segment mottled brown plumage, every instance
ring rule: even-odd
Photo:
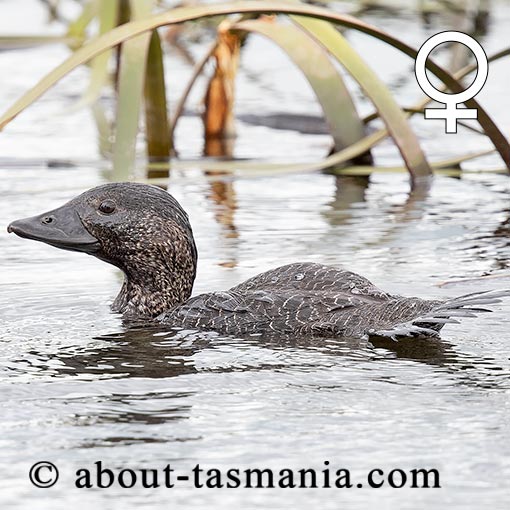
[[[398,296],[383,292],[363,277],[348,271],[313,263],[295,263],[277,268],[254,277],[226,291],[203,294],[190,298],[196,271],[197,253],[188,217],[174,198],[161,188],[133,183],[117,183],[100,186],[82,194],[60,208],[48,213],[12,223],[8,229],[21,236],[42,241],[57,247],[89,253],[120,268],[125,273],[125,282],[112,308],[130,318],[148,318],[179,327],[218,331],[235,335],[326,336],[392,336],[435,335],[446,323],[457,322],[453,317],[473,316],[475,312],[489,311],[481,306],[498,302],[498,298],[510,292],[478,293],[443,302]]]

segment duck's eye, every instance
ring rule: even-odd
[[[114,212],[116,207],[116,203],[111,200],[104,200],[99,206],[99,211],[105,214],[110,214]]]

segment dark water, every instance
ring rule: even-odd
[[[218,508],[506,508],[510,492],[510,344],[508,304],[499,305],[494,313],[445,327],[441,341],[403,343],[377,349],[363,342],[336,339],[299,342],[221,337],[215,334],[144,329],[126,331],[118,317],[107,310],[123,279],[115,269],[84,255],[64,252],[7,235],[4,228],[10,220],[53,208],[81,191],[106,180],[101,164],[85,163],[96,159],[94,131],[86,112],[47,118],[62,110],[62,98],[71,105],[86,73],[82,71],[52,92],[0,136],[0,254],[0,463],[2,508]],[[173,172],[170,189],[190,214],[200,255],[196,292],[227,288],[259,272],[291,261],[313,261],[347,267],[364,275],[388,291],[437,299],[482,289],[509,287],[510,182],[505,176],[467,176],[460,180],[437,178],[428,195],[410,197],[405,175],[374,176],[369,184],[322,175],[304,175],[210,184],[197,169]],[[350,468],[354,482],[364,481],[369,470],[432,468],[439,470],[442,489],[211,489],[194,489],[186,482],[174,489],[74,489],[75,472],[100,460],[111,469],[163,468],[169,464],[183,474],[198,463],[208,468],[323,468],[327,460],[333,469]],[[292,154],[296,159],[324,154],[329,138],[243,125],[237,147],[239,156]],[[316,108],[301,81],[285,94],[264,73],[257,83],[243,74],[239,93],[241,106],[252,112],[290,110],[307,112]],[[8,103],[41,72],[66,54],[60,47],[23,51],[28,66],[0,84],[2,106]],[[436,142],[437,129],[425,124],[417,126],[426,146],[443,158],[469,143],[477,151],[487,142],[464,133]],[[60,470],[60,481],[51,489],[33,489],[27,478],[30,466],[41,459],[54,462]],[[189,157],[201,152],[196,118],[183,121],[179,141]],[[366,18],[395,30],[414,22],[418,41],[425,33],[412,13],[395,20],[376,13]],[[78,167],[56,169],[37,163],[49,157],[73,159]],[[503,8],[486,44],[495,48],[508,12]],[[395,164],[394,152],[387,143],[376,154],[380,163]],[[13,67],[14,52],[0,56],[0,74]],[[269,90],[273,102],[259,107],[261,91]],[[500,108],[502,127],[510,127],[510,117]],[[407,67],[396,65],[394,74],[406,76]],[[398,86],[412,99],[409,81]],[[489,108],[497,106],[489,92],[485,97]],[[503,85],[496,79],[487,84],[495,90]],[[487,159],[483,167],[499,164],[496,159]],[[474,279],[487,274],[498,278]],[[441,286],[444,281],[465,280]]]

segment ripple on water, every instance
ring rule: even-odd
[[[2,156],[13,160],[0,168],[0,244],[2,268],[0,274],[0,435],[3,508],[34,504],[62,510],[79,501],[85,507],[127,508],[123,490],[79,492],[71,488],[71,473],[100,459],[112,468],[162,467],[171,461],[181,471],[199,463],[217,467],[324,467],[325,460],[338,467],[348,467],[360,478],[371,468],[438,468],[444,487],[439,491],[382,490],[378,491],[243,491],[243,503],[255,508],[312,507],[320,496],[321,508],[417,508],[507,508],[510,473],[509,411],[510,373],[510,336],[508,332],[508,304],[499,305],[494,313],[446,327],[440,341],[414,341],[372,346],[361,340],[335,339],[288,341],[262,337],[232,338],[210,333],[145,328],[125,331],[120,318],[107,310],[122,281],[118,271],[93,259],[8,236],[4,229],[10,220],[53,208],[78,193],[105,180],[97,165],[80,164],[78,158],[96,159],[87,148],[94,135],[84,116],[59,118],[58,127],[46,123],[81,86],[82,74],[61,85],[18,119],[0,141]],[[484,274],[500,276],[508,273],[510,233],[509,180],[501,176],[471,176],[460,179],[437,178],[427,196],[409,196],[406,176],[373,176],[368,187],[361,179],[338,179],[324,175],[304,175],[211,184],[195,169],[172,173],[171,191],[190,214],[200,254],[196,292],[227,288],[257,273],[287,262],[312,261],[349,267],[390,292],[441,299],[486,288],[510,288],[510,277],[467,281]],[[272,113],[275,108],[314,110],[318,105],[282,70],[286,62],[265,58],[251,38],[247,55],[273,74],[239,78],[239,105]],[[236,156],[271,155],[313,159],[328,151],[329,138],[241,125]],[[129,505],[148,507],[239,508],[239,491],[145,491],[129,490]],[[32,490],[26,480],[28,466],[41,459],[55,460],[62,472],[62,484],[46,493]],[[376,12],[367,18],[396,33],[404,30],[420,44],[423,31],[415,18],[388,17]],[[178,147],[185,157],[200,153],[198,119],[184,118],[178,132]],[[425,146],[446,157],[457,153],[459,142],[449,138],[438,143],[436,126],[417,124]],[[10,89],[6,80],[0,81],[0,96],[10,100],[33,81],[29,65],[20,68]],[[55,169],[22,158],[44,158],[55,153],[77,159],[76,168]],[[375,152],[378,161],[396,165],[394,147],[384,143]],[[501,104],[503,93],[483,96],[490,111],[509,112]],[[23,53],[40,73],[44,71],[41,49]],[[416,94],[408,82],[399,91],[410,105]],[[494,33],[501,33],[501,20],[508,20],[506,7],[494,19]],[[53,63],[65,55],[49,48],[45,54]],[[475,146],[471,135],[461,134],[464,146]],[[277,87],[280,82],[291,90],[287,95]],[[45,127],[35,138],[33,125]],[[388,67],[382,57],[373,66]],[[13,65],[1,60],[0,71]],[[405,63],[397,73],[409,74]],[[353,43],[365,45],[352,33]]]
[[[441,468],[450,485],[469,493],[488,486],[496,497],[502,491],[490,472],[510,473],[510,468],[501,453],[507,450],[508,394],[510,387],[509,349],[505,305],[495,313],[447,327],[441,341],[409,342],[373,347],[360,340],[336,339],[289,341],[259,337],[240,339],[209,333],[146,328],[125,331],[118,316],[109,313],[107,307],[121,283],[116,270],[88,258],[0,234],[0,241],[9,271],[0,296],[3,326],[0,335],[0,403],[3,409],[1,445],[7,462],[14,465],[13,478],[33,459],[56,455],[68,468],[100,458],[122,468],[134,460],[148,466],[172,461],[184,468],[198,462],[221,465],[301,466],[304,459],[317,466],[330,459],[361,473],[372,467],[404,467],[427,466]],[[499,230],[506,221],[506,197],[498,190],[499,180],[487,183],[438,179],[427,199],[384,201],[392,187],[405,189],[404,179],[375,179],[366,192],[366,200],[351,207],[339,198],[339,183],[327,176],[299,176],[267,196],[265,180],[236,183],[239,206],[234,215],[238,237],[223,244],[214,214],[204,216],[202,198],[207,183],[172,187],[190,213],[201,254],[198,291],[224,288],[275,264],[295,260],[312,260],[346,266],[362,273],[390,291],[443,298],[479,289],[479,282],[434,286],[450,278],[504,271],[508,243]],[[20,195],[15,216],[30,215],[33,203]],[[303,204],[286,217],[284,199],[295,194],[294,202]],[[472,199],[472,208],[484,214],[473,215],[464,208],[467,195]],[[58,204],[52,197],[40,191],[41,203]],[[505,286],[505,278],[484,281],[489,286]],[[313,194],[297,194],[305,185],[313,188]],[[280,214],[284,217],[267,229],[265,225]],[[13,216],[5,209],[2,217]]]

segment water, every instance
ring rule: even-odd
[[[445,327],[441,341],[401,343],[382,348],[338,339],[287,341],[231,338],[210,334],[145,329],[126,331],[119,317],[107,309],[123,279],[116,269],[84,255],[62,251],[7,235],[5,227],[10,220],[53,208],[78,193],[107,179],[101,163],[95,164],[94,131],[86,112],[51,119],[50,115],[75,99],[84,71],[64,82],[1,134],[0,203],[0,249],[2,254],[0,280],[0,463],[2,508],[164,508],[169,506],[187,508],[402,508],[507,508],[510,473],[510,354],[508,304],[498,305],[494,313]],[[322,175],[304,175],[210,184],[197,169],[173,172],[170,189],[190,215],[199,251],[199,271],[194,292],[224,289],[270,267],[294,261],[313,261],[347,267],[366,276],[387,291],[431,298],[443,298],[482,289],[510,287],[508,181],[505,176],[467,176],[460,180],[437,178],[428,195],[410,197],[405,175],[374,176],[369,184]],[[76,470],[91,467],[100,459],[110,470],[171,467],[183,475],[198,463],[207,468],[317,468],[350,469],[354,483],[364,482],[370,469],[436,468],[440,473],[441,489],[357,489],[194,489],[187,481],[172,489],[76,489]],[[329,138],[244,125],[236,149],[239,156],[293,154],[296,158],[323,155]],[[64,56],[60,47],[23,51],[25,63],[14,78],[0,83],[2,105],[9,102],[41,72]],[[440,158],[468,143],[477,151],[486,141],[464,133],[438,147],[436,128],[418,123],[421,137]],[[50,489],[35,489],[28,481],[29,466],[44,459],[59,467],[61,479]],[[297,85],[284,97],[262,72],[259,87],[268,87],[295,108],[313,109],[312,97]],[[181,124],[180,145],[187,156],[200,154],[196,119],[188,118]],[[418,22],[409,12],[394,20],[377,13],[367,19],[392,29]],[[243,77],[240,108],[257,105],[257,85]],[[486,45],[495,47],[508,11],[502,8]],[[75,161],[76,168],[49,168],[41,163],[51,156]],[[380,163],[396,163],[393,149],[386,143],[376,153]],[[0,71],[4,77],[15,59],[14,52],[0,55]],[[508,128],[510,117],[500,105],[498,121]],[[259,107],[268,112],[283,109],[279,101]],[[401,85],[405,97],[413,89],[409,81]],[[500,87],[496,72],[488,87]],[[485,104],[495,109],[494,99],[487,94]],[[498,278],[476,280],[487,273]],[[484,166],[498,165],[491,157]]]

